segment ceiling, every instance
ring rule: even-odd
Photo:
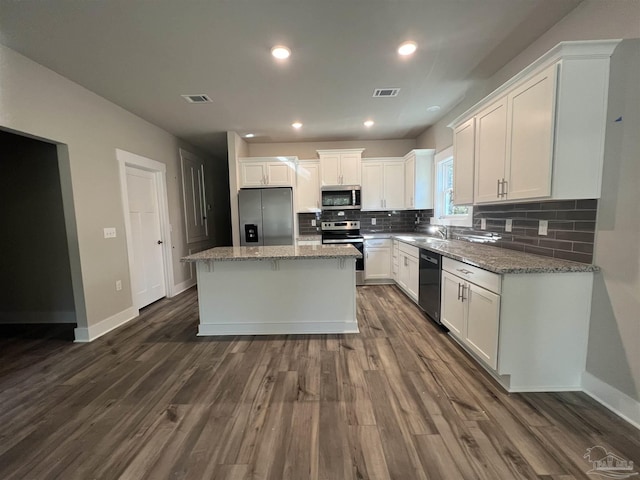
[[[462,99],[472,77],[492,74],[579,4],[581,0],[134,0],[65,1],[0,0],[0,42],[183,139],[214,153],[226,151],[226,130],[256,134],[249,142],[285,142],[319,140],[414,139]],[[275,61],[270,54],[271,46],[285,43],[293,52],[287,61]],[[397,54],[397,47],[406,39],[418,43],[418,51],[407,59]],[[402,90],[396,98],[372,98],[374,88],[397,87]],[[207,94],[214,102],[207,104],[187,104],[181,94]],[[377,122],[369,130],[362,125],[367,118]],[[304,123],[298,132],[290,127],[293,121]],[[442,107],[438,113],[426,111],[432,104]]]

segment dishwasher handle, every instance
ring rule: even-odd
[[[429,255],[422,253],[420,255],[421,259],[425,260],[436,265],[440,264],[439,263],[439,259],[435,257],[430,257]]]

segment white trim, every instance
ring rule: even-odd
[[[75,343],[83,343],[90,342],[128,322],[139,315],[139,310],[132,306],[112,316],[105,319],[94,325],[74,329],[75,339]]]
[[[20,312],[0,312],[0,324],[76,324],[77,322],[75,311],[22,311]]]
[[[331,333],[336,334],[359,333],[357,322],[343,322],[339,321],[331,322],[319,322],[289,321],[291,322],[271,323],[252,323],[204,324],[200,323],[198,329],[198,336],[225,335],[261,335],[284,334],[327,334]]]
[[[167,297],[174,297],[173,286],[174,273],[173,269],[172,248],[171,229],[168,206],[168,197],[166,183],[166,165],[160,162],[116,148],[116,154],[119,170],[122,206],[125,223],[125,231],[128,257],[129,283],[131,287],[131,297],[133,302],[134,296],[131,266],[133,265],[133,251],[131,229],[128,212],[128,198],[126,176],[126,167],[128,166],[151,172],[155,174],[160,222],[160,226],[164,242],[162,247],[164,264],[165,292]]]
[[[585,371],[582,377],[582,390],[598,402],[640,430],[640,402],[636,400],[612,386],[606,383],[589,373]]]
[[[195,285],[196,285],[196,280],[193,278],[191,278],[178,284],[175,284],[173,288],[173,295],[171,296],[175,296],[181,293],[182,293]]]
[[[453,145],[437,153],[434,158],[433,187],[433,205],[434,217],[430,217],[430,224],[437,225],[469,227],[473,227],[473,205],[466,206],[469,210],[468,215],[442,216],[438,216],[440,208],[442,208],[441,201],[441,197],[439,187],[441,173],[440,166],[443,162],[447,162],[451,160],[455,162]]]

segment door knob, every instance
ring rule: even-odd
[[[163,241],[159,240],[157,242],[158,245],[163,244]]]

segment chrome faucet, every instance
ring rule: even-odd
[[[448,230],[446,226],[442,225],[431,225],[428,229],[430,233],[437,233],[443,238],[441,239],[447,240],[448,238]]]

